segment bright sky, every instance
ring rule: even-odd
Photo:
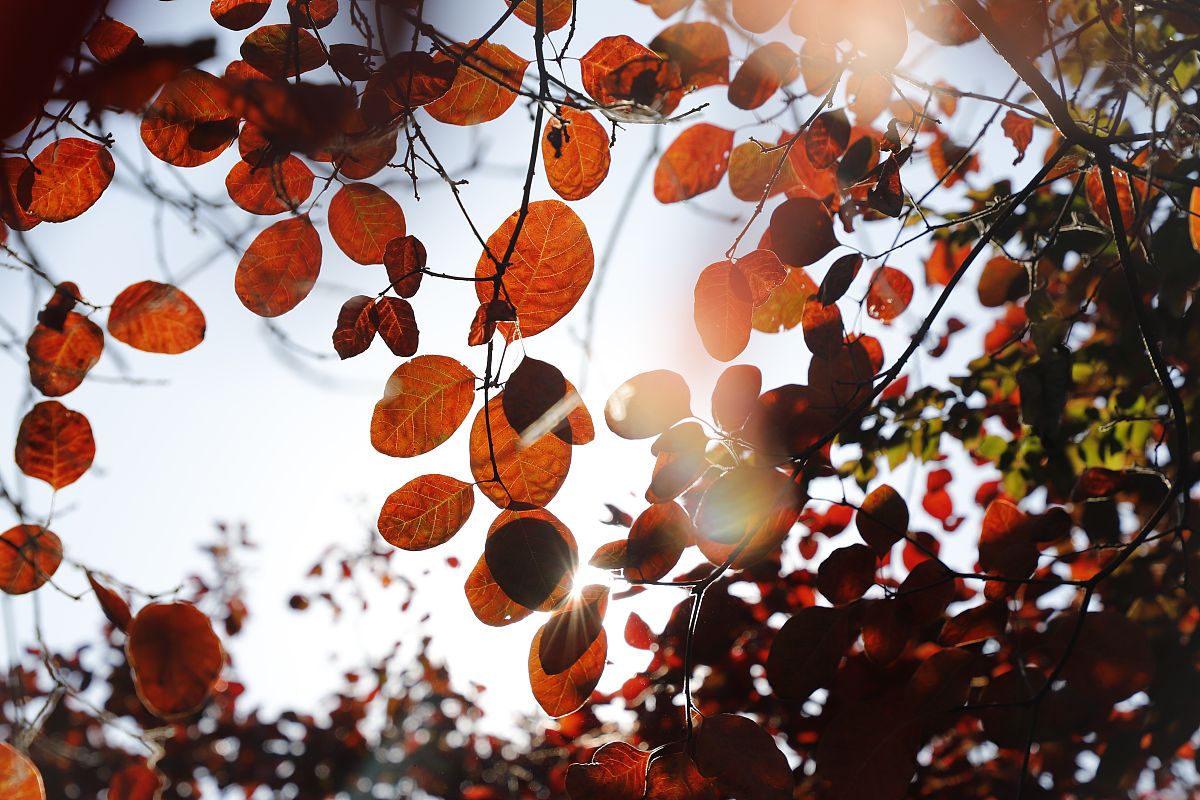
[[[357,550],[372,536],[379,508],[387,494],[419,474],[439,472],[469,480],[466,425],[440,449],[412,461],[377,454],[367,436],[372,407],[398,362],[380,342],[351,362],[313,361],[287,353],[231,291],[236,257],[200,228],[166,208],[160,220],[133,175],[144,167],[171,193],[182,186],[146,152],[130,119],[108,120],[119,144],[116,182],[91,211],[67,224],[38,226],[26,240],[56,278],[76,280],[87,297],[107,304],[125,285],[145,279],[177,282],[203,307],[209,325],[206,343],[181,357],[140,354],[111,339],[94,373],[63,402],[89,416],[99,446],[96,464],[82,480],[61,492],[52,524],[70,557],[148,591],[167,591],[203,563],[196,546],[214,539],[214,521],[245,522],[260,548],[247,554],[250,618],[244,634],[230,643],[237,675],[264,709],[311,708],[340,683],[340,675],[400,641],[410,650],[427,631],[458,684],[485,683],[490,728],[504,732],[515,713],[539,714],[526,677],[527,646],[543,615],[500,630],[481,625],[470,612],[461,588],[496,510],[478,493],[472,522],[450,543],[427,553],[396,553],[394,563],[419,586],[413,608],[401,614],[398,594],[382,595],[366,613],[349,612],[336,626],[323,605],[299,615],[285,605],[313,562],[331,545]],[[622,381],[643,370],[670,367],[688,376],[701,415],[720,365],[704,355],[690,319],[694,277],[725,250],[740,226],[719,218],[747,212],[723,186],[689,207],[660,207],[642,178],[625,230],[609,245],[617,211],[656,133],[667,143],[682,129],[630,126],[619,134],[611,174],[595,195],[573,205],[590,230],[598,261],[610,258],[598,310],[595,358],[584,375],[577,341],[593,289],[562,323],[526,343],[528,354],[557,365],[582,391],[599,429],[596,443],[575,449],[570,477],[549,508],[576,534],[582,560],[621,531],[598,524],[609,501],[637,515],[653,464],[648,442],[620,441],[603,427],[603,400]],[[462,192],[476,223],[487,234],[517,207],[529,139],[528,112],[520,103],[480,132],[429,123],[444,164],[470,182]],[[433,179],[422,183],[419,203],[399,170],[375,177],[403,205],[410,232],[425,241],[434,270],[470,275],[480,252],[445,188]],[[322,276],[311,296],[278,323],[298,344],[327,354],[337,309],[353,293],[375,294],[384,284],[383,269],[349,262],[324,231]],[[20,341],[0,363],[6,391],[0,397],[0,448],[10,453],[19,419],[34,399],[27,392],[23,340],[48,289],[22,272],[0,270],[0,316],[18,328]],[[482,373],[484,351],[464,343],[475,303],[471,284],[426,279],[414,303],[421,330],[421,352],[449,354]],[[646,43],[666,24],[633,0],[581,0],[575,54],[582,54],[601,36],[625,32]],[[203,3],[112,6],[152,44],[219,33]],[[614,605],[609,616],[611,661],[601,690],[614,689],[648,658],[626,646],[620,632],[631,609],[658,627],[683,593],[662,589]],[[776,337],[756,333],[739,362],[761,365],[767,387],[804,379],[808,357],[798,331]],[[63,648],[97,636],[102,617],[90,598],[78,603],[48,588],[39,592],[49,642]],[[917,36],[908,53],[914,71],[929,79],[951,76],[962,89],[995,89],[994,59],[981,44],[968,48],[951,63],[937,63]],[[906,270],[918,287],[911,309],[887,332],[871,319],[862,328],[882,339],[889,362],[933,299],[920,278],[924,245],[887,262]],[[238,151],[234,149],[184,176],[204,195],[219,198]],[[50,490],[41,482],[23,481],[12,463],[0,463],[6,485],[16,485],[37,513],[50,509]],[[466,40],[486,27],[503,6],[494,0],[471,21],[434,17],[448,32]],[[21,643],[32,640],[32,598],[3,598]],[[718,124],[733,119],[721,88],[709,88],[684,103],[713,103],[699,118]],[[883,250],[895,232],[894,222],[864,225],[853,241],[865,251]],[[963,141],[989,111],[965,102],[947,128]],[[220,213],[224,232],[258,231],[268,223],[231,206]],[[531,58],[530,28],[511,18],[497,39]],[[218,74],[236,52],[241,35],[224,32],[217,59],[203,66]],[[953,364],[987,329],[978,325],[961,335],[945,360]],[[905,183],[920,191],[932,180],[926,165],[904,168]],[[1004,168],[1014,153],[996,128],[986,140]],[[76,592],[87,586],[81,572],[63,567],[60,583]],[[936,529],[919,510],[920,494],[909,494],[916,528]],[[965,320],[980,319],[969,297],[952,308]],[[739,129],[736,143],[778,131]],[[532,198],[555,197],[539,174]],[[894,482],[898,489],[924,486],[905,472]],[[477,154],[488,166],[459,173]],[[285,21],[282,1],[264,22]],[[818,279],[840,250],[810,271]],[[1043,144],[1036,139],[1027,161],[1038,162]],[[925,378],[944,368],[924,359]],[[961,509],[974,491],[973,483],[957,499]],[[161,246],[169,272],[165,277],[156,255]],[[759,223],[746,240],[752,247],[762,228]],[[129,386],[119,376],[155,383]],[[5,506],[0,524],[16,524]],[[584,570],[580,582],[605,578]],[[798,105],[807,115],[815,100]],[[850,293],[861,297],[864,279]]]

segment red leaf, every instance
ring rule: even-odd
[[[87,374],[100,358],[104,342],[102,329],[85,316],[72,311],[68,311],[58,331],[44,324],[37,324],[26,345],[31,383],[45,396],[52,397],[65,395],[79,386]]]
[[[258,24],[265,15],[270,6],[270,0],[212,0],[210,7],[210,12],[214,20],[221,26],[231,30],[244,30]]]
[[[863,263],[863,257],[858,254],[849,254],[836,259],[824,277],[818,290],[817,297],[822,304],[827,306],[832,304],[843,296],[857,275]]]
[[[166,781],[155,771],[145,764],[135,763],[125,767],[114,775],[108,787],[108,800],[158,800],[165,787]]]
[[[833,222],[828,210],[820,201],[809,197],[790,198],[774,210],[771,218],[769,230],[771,241],[771,248],[785,264],[793,267],[810,265],[818,261],[839,245],[833,230]]]
[[[125,649],[139,699],[150,712],[166,720],[177,720],[191,715],[203,706],[220,674],[224,661],[224,652],[208,618],[193,606],[182,602],[152,604],[142,608],[130,625]]]
[[[261,316],[274,317],[290,311],[308,295],[316,281],[320,271],[322,253],[320,238],[307,215],[276,222],[261,232],[253,241],[240,260],[235,275],[235,290],[239,298],[248,309]]]
[[[844,110],[839,110],[824,113],[817,117],[804,133],[804,148],[809,161],[817,170],[827,169],[835,164],[846,151],[850,140],[851,127]]]
[[[867,295],[867,312],[870,317],[887,323],[892,321],[906,309],[911,301],[913,292],[913,282],[901,271],[891,267],[883,266],[878,268],[872,276]]]
[[[946,647],[964,646],[1003,636],[1007,625],[1009,609],[1003,600],[989,602],[964,610],[948,621],[942,629],[938,642]]]
[[[788,271],[774,252],[766,249],[757,249],[743,256],[734,263],[734,269],[744,275],[750,290],[751,303],[756,307],[761,306],[769,300],[773,291],[781,285],[788,278]]]
[[[661,115],[668,115],[675,109],[682,95],[683,86],[678,65],[666,61],[653,51],[625,35],[601,38],[580,60],[581,78],[586,92],[597,102],[605,106],[620,106],[631,103],[647,108]]]
[[[85,39],[88,49],[99,62],[107,64],[116,61],[128,52],[142,46],[143,42],[134,29],[123,23],[111,18],[103,17],[98,19],[89,31]]]
[[[843,605],[859,599],[874,583],[876,557],[872,549],[865,545],[855,544],[835,550],[826,557],[819,567],[816,583],[816,588],[835,605]]]
[[[416,478],[389,495],[383,506],[378,521],[379,532],[388,543],[405,550],[417,551],[432,548],[447,541],[463,527],[473,510],[474,498],[472,485],[444,475],[432,474]]]
[[[95,455],[95,445],[90,424],[83,414],[68,409],[57,401],[43,401],[34,406],[22,420],[16,441],[15,458],[18,468],[28,476],[44,481],[56,490],[76,482],[90,467]]]
[[[810,297],[803,307],[802,323],[805,343],[813,354],[826,358],[835,358],[844,348],[844,337],[841,312],[836,305],[823,305],[814,297]]]
[[[681,752],[658,756],[651,762],[647,777],[647,800],[718,800],[719,795],[713,781],[703,776],[687,753]]]
[[[415,108],[429,104],[446,94],[454,83],[458,67],[453,59],[437,60],[427,53],[410,51],[395,54],[368,79],[361,100],[362,114],[369,124],[387,127]]]
[[[542,0],[542,17],[543,29],[547,32],[557,30],[567,25],[574,13],[574,0]],[[536,27],[537,23],[538,4],[537,0],[519,0],[513,13],[517,18],[531,26]],[[504,0],[511,5],[511,0]]]
[[[555,611],[543,628],[538,647],[538,657],[542,670],[548,675],[556,675],[570,669],[587,651],[603,628],[603,620],[606,613],[609,593],[607,586],[589,585],[571,597],[563,607]]]
[[[909,512],[906,501],[890,485],[882,484],[866,496],[857,516],[857,526],[860,534],[867,543],[881,558],[887,554],[895,543],[903,539],[908,530]]]
[[[623,742],[611,742],[599,748],[593,755],[591,761],[585,764],[571,764],[566,773],[566,789],[571,800],[641,800],[646,792],[646,773],[650,755]]]
[[[419,342],[419,331],[411,304],[402,298],[382,297],[375,300],[375,313],[378,323],[378,334],[394,355],[407,358],[417,353]]]
[[[240,54],[245,61],[256,69],[272,78],[279,79],[293,77],[320,67],[327,63],[325,51],[318,39],[303,28],[289,24],[272,24],[259,27],[248,35],[241,45]]]
[[[128,604],[121,596],[98,581],[89,570],[87,574],[89,583],[105,616],[116,629],[126,632],[133,618]]]
[[[607,635],[602,627],[585,653],[566,670],[552,675],[546,673],[540,662],[539,656],[540,644],[547,626],[543,626],[536,634],[531,644],[528,663],[531,687],[535,697],[545,712],[552,717],[566,716],[582,707],[598,683],[603,672],[607,654]]]
[[[624,637],[627,644],[637,649],[646,650],[651,650],[657,638],[646,622],[635,612],[631,612],[627,619],[624,631]]]
[[[191,69],[180,73],[164,86],[152,104],[145,112],[141,126],[141,137],[152,154],[173,166],[194,167],[208,162],[218,157],[237,135],[237,115],[230,109],[231,99],[229,91],[220,79],[204,71]]]
[[[332,337],[334,349],[343,360],[353,357],[367,350],[375,337],[378,322],[373,298],[361,294],[348,299],[340,309],[335,329]]]
[[[775,693],[782,700],[800,702],[806,700],[816,689],[830,686],[843,656],[853,640],[855,634],[843,610],[814,606],[801,609],[788,620],[775,636],[766,665],[768,678]]]
[[[550,432],[567,443],[578,445],[587,444],[595,437],[591,417],[574,386],[552,365],[526,356],[509,377],[501,394],[505,418],[524,439],[535,439]]]
[[[695,529],[685,510],[673,501],[652,505],[640,514],[634,522],[627,541],[623,566],[625,579],[652,581],[661,579],[675,566],[683,551],[695,539]]]
[[[412,298],[419,289],[427,262],[427,254],[423,243],[413,235],[407,235],[390,240],[384,250],[383,262],[392,288],[403,298]]]
[[[11,595],[26,594],[39,588],[53,576],[62,562],[63,550],[61,541],[56,534],[38,525],[18,525],[0,534],[0,590]]]
[[[695,750],[696,763],[700,773],[715,780],[718,788],[728,795],[746,800],[789,800],[793,797],[794,781],[786,756],[780,751],[773,737],[753,720],[734,714],[718,714],[704,719],[696,739]]]

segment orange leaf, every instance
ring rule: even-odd
[[[411,457],[430,451],[449,438],[461,424],[472,406],[474,397],[474,375],[456,360],[441,355],[426,355],[417,357],[399,366],[388,379],[383,398],[376,404],[371,423],[371,442],[379,452],[396,457]]]
[[[0,535],[0,590],[11,595],[25,594],[36,590],[54,575],[61,563],[63,556],[62,543],[58,536],[49,530],[37,525],[18,525]]]
[[[378,324],[374,298],[358,294],[348,299],[340,309],[332,338],[334,348],[340,358],[344,360],[366,351],[374,339]]]
[[[417,353],[419,342],[419,331],[411,304],[401,298],[383,297],[375,300],[375,312],[377,319],[379,336],[395,356],[409,357]]]
[[[798,75],[797,54],[782,42],[769,42],[753,51],[739,68],[729,86],[728,93],[729,102],[738,108],[752,110],[762,105],[784,85],[792,82]]]
[[[772,292],[786,280],[789,273],[775,253],[766,249],[758,249],[738,258],[734,265],[734,270],[741,273],[745,277],[750,290],[751,303],[756,307],[763,305],[770,297]]]
[[[988,261],[984,266],[978,285],[979,302],[984,306],[994,308],[1017,300],[1029,293],[1029,275],[1024,266],[1002,255],[998,255]]]
[[[466,45],[458,44],[450,48],[455,55],[464,62],[459,65],[451,86],[442,96],[425,106],[425,110],[435,119],[445,123],[463,126],[476,125],[496,119],[511,107],[518,97],[516,90],[520,87],[523,75],[530,62],[518,56],[503,45],[483,42],[467,56],[461,55],[477,44],[473,40]],[[435,62],[456,60],[452,56],[440,53],[434,57]]]
[[[564,106],[559,108],[559,116],[550,117],[546,125],[541,144],[543,162],[550,187],[565,200],[579,200],[591,194],[603,181],[608,173],[611,161],[608,134],[592,114]]]
[[[652,109],[662,115],[668,115],[675,109],[682,95],[682,83],[677,65],[666,61],[653,51],[624,34],[602,38],[580,60],[581,77],[584,88],[598,104],[609,106],[630,102]]]
[[[229,196],[240,208],[251,213],[263,215],[279,214],[289,210],[295,211],[310,194],[314,183],[313,173],[305,163],[294,156],[289,155],[283,161],[255,166],[243,161],[238,161],[228,174],[225,183]]]
[[[90,467],[95,455],[95,445],[90,424],[83,414],[68,409],[57,401],[43,401],[34,406],[25,416],[19,428],[15,451],[16,464],[26,475],[46,482],[57,490],[77,481]]]
[[[329,231],[341,250],[355,262],[365,265],[383,263],[386,246],[393,239],[405,236],[405,218],[400,205],[387,193],[371,184],[354,183],[343,186],[334,197],[329,206]]]
[[[210,7],[210,12],[214,20],[221,26],[231,30],[244,30],[258,24],[265,15],[270,6],[270,0],[212,0]]]
[[[571,445],[548,431],[528,437],[515,429],[504,414],[503,391],[491,399],[486,409],[480,409],[473,423],[470,438],[470,466],[481,492],[500,508],[521,509],[545,506],[555,496],[565,480],[571,463]]]
[[[607,637],[603,627],[583,655],[564,671],[551,675],[546,673],[542,666],[539,656],[542,638],[546,630],[545,625],[536,633],[531,645],[528,663],[531,686],[535,697],[545,712],[552,717],[562,717],[582,707],[598,683],[603,672],[607,654]]]
[[[984,516],[978,547],[979,565],[986,574],[1016,580],[1024,580],[1032,575],[1038,564],[1038,550],[1034,540],[1034,520],[1009,500],[1001,498],[989,504]],[[988,585],[987,598],[994,599],[1010,595],[1015,591],[1016,585],[997,583]]]
[[[338,11],[338,0],[288,0],[287,6],[290,19],[296,24],[309,28],[318,29],[326,27],[336,18]]]
[[[574,0],[542,0],[542,14],[543,30],[549,32],[560,29],[569,23],[574,12]],[[531,26],[537,27],[537,12],[538,0],[519,0],[514,11],[516,17]],[[514,4],[512,0],[505,0],[510,5]]]
[[[66,314],[60,331],[39,322],[26,344],[31,383],[45,396],[52,397],[65,395],[79,386],[88,372],[100,359],[104,342],[102,330],[91,320],[76,312],[71,311]]]
[[[807,90],[810,94],[820,97],[826,94],[832,86],[834,81],[841,72],[837,48],[832,43],[825,43],[810,39],[802,46],[799,56],[801,74]],[[819,3],[824,0],[814,0]]]
[[[289,311],[307,297],[319,275],[322,253],[320,238],[307,215],[277,221],[257,235],[240,260],[235,275],[235,290],[239,298],[248,309],[261,316],[273,318]]]
[[[118,340],[136,349],[148,352],[167,354],[179,354],[192,349],[203,341],[206,329],[206,322],[202,311],[189,296],[175,286],[151,281],[142,281],[125,288],[113,302],[107,325],[110,334]]]
[[[679,420],[691,415],[690,402],[690,390],[685,380],[677,373],[667,370],[655,370],[640,374],[630,379],[617,388],[608,399],[605,410],[606,423],[613,432],[625,439],[640,439],[658,435]]]
[[[0,795],[7,800],[46,800],[46,795],[41,774],[33,763],[24,755],[7,743],[0,742]]]
[[[886,266],[881,266],[874,273],[868,288],[867,301],[867,312],[870,317],[887,323],[892,321],[906,309],[912,299],[913,289],[912,281],[900,270]]]
[[[1032,140],[1033,130],[1033,119],[1023,116],[1014,111],[1008,111],[1002,121],[1001,126],[1004,133],[1017,151],[1018,155],[1013,164],[1018,164],[1023,160],[1027,149]]]
[[[840,244],[834,234],[832,218],[828,210],[819,200],[809,197],[795,197],[785,201],[772,212],[769,229],[771,245],[769,249],[773,250],[784,264],[794,267],[803,267],[817,262]]]
[[[378,521],[379,534],[390,544],[405,550],[415,551],[428,549],[446,542],[460,530],[470,516],[474,504],[473,489],[471,485],[444,475],[432,474],[422,476],[410,481],[390,495],[384,503]]]
[[[847,35],[850,40],[866,58],[872,68],[890,69],[896,66],[904,55],[908,45],[908,27],[901,0],[844,0],[842,8],[846,18],[854,21],[847,28]]]
[[[802,322],[805,343],[813,354],[827,358],[833,358],[843,349],[843,328],[841,312],[837,305],[824,306],[813,296],[804,304]]]
[[[753,307],[751,288],[744,274],[727,260],[707,266],[697,279],[694,296],[694,321],[705,348],[712,357],[722,361],[730,361],[744,350],[749,340]]]
[[[676,23],[663,30],[650,44],[651,49],[678,67],[683,85],[698,89],[714,85],[726,85],[729,81],[730,48],[727,35],[721,27],[713,23],[701,21]]]
[[[966,646],[994,638],[1001,638],[1005,631],[1009,615],[1007,604],[1002,600],[988,602],[965,610],[946,622],[942,629],[938,639],[939,643],[947,647]]]
[[[1111,227],[1112,221],[1100,172],[1101,166],[1093,166],[1088,172],[1084,182],[1085,193],[1091,209],[1097,218],[1104,224]],[[1135,200],[1127,174],[1120,170],[1113,170],[1113,176],[1117,199],[1126,235],[1131,235],[1136,217]]]
[[[189,716],[203,706],[220,674],[224,661],[223,649],[207,617],[191,604],[180,602],[147,604],[136,616],[130,626],[126,646],[126,654],[132,673],[137,694],[148,711],[165,720],[174,720]]]
[[[241,45],[240,54],[248,64],[270,77],[278,79],[293,77],[320,67],[327,63],[325,52],[320,42],[313,35],[303,28],[289,24],[272,24],[259,27],[248,35]]]
[[[204,71],[190,69],[182,72],[165,85],[144,115],[141,127],[141,137],[152,154],[173,166],[194,167],[217,158],[238,134],[238,118],[230,108],[231,96],[222,80]]]
[[[654,177],[654,192],[656,199],[663,203],[680,202],[708,191],[719,185],[727,170],[734,132],[706,123],[699,123],[685,130],[668,147],[659,160]]]
[[[51,143],[33,160],[34,177],[30,191],[29,213],[46,222],[62,222],[79,216],[93,205],[111,182],[115,169],[113,158],[105,147],[96,142],[79,138],[67,138]]]
[[[593,755],[590,762],[571,764],[566,773],[566,789],[571,800],[641,800],[646,793],[646,774],[650,754],[623,742],[611,742],[599,748]]]
[[[545,330],[561,319],[575,306],[591,279],[594,265],[592,244],[582,221],[566,204],[558,200],[543,200],[530,203],[503,277],[508,299],[516,307],[518,323],[501,323],[500,328],[510,342],[518,335],[529,337]],[[487,239],[487,249],[498,259],[508,253],[521,212],[515,212]],[[496,271],[496,265],[485,251],[478,260],[475,273],[476,278],[490,278]],[[493,299],[493,284],[483,279],[475,284],[479,302],[486,303]]]

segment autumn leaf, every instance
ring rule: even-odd
[[[59,330],[39,322],[25,345],[29,363],[30,382],[46,397],[55,397],[68,394],[80,385],[90,370],[100,359],[104,344],[103,333],[99,326],[83,315],[70,310],[65,316]]]
[[[90,424],[83,414],[68,409],[59,402],[51,400],[38,403],[23,418],[18,432],[15,451],[16,464],[21,471],[30,477],[44,481],[57,490],[75,482],[91,467],[95,454],[95,445]]]
[[[151,713],[166,720],[176,720],[190,716],[203,706],[220,674],[225,660],[224,651],[207,617],[192,605],[184,602],[151,603],[141,609],[130,625],[125,649],[139,699]]]
[[[238,297],[249,310],[263,317],[276,317],[291,310],[308,296],[320,272],[322,253],[320,238],[307,215],[276,222],[257,235],[240,259],[235,276],[234,287]]]
[[[1018,164],[1024,159],[1027,149],[1032,140],[1033,128],[1033,120],[1014,111],[1008,111],[1001,122],[1003,132],[1013,145],[1018,154],[1013,164]]]
[[[327,63],[327,56],[323,47],[316,37],[303,28],[288,24],[272,24],[259,27],[248,35],[241,45],[240,54],[245,61],[259,71],[272,78],[288,78],[316,69]]]
[[[0,795],[9,800],[46,800],[46,794],[41,773],[29,758],[7,743],[0,742]]]
[[[521,509],[546,506],[557,493],[565,480],[570,467],[572,446],[560,437],[548,431],[528,437],[514,428],[504,413],[502,391],[479,411],[472,426],[469,445],[471,470],[483,494],[500,508]]]
[[[195,167],[217,158],[238,134],[238,120],[231,108],[232,99],[226,85],[218,78],[202,70],[191,69],[180,73],[164,86],[144,115],[141,127],[141,137],[151,153],[166,163],[180,167]]]
[[[471,485],[445,475],[432,474],[416,478],[395,491],[385,501],[378,520],[379,532],[388,543],[405,550],[424,550],[444,543],[460,530],[470,516],[474,503],[474,493]]]
[[[25,594],[36,590],[53,577],[63,559],[63,547],[59,537],[47,529],[37,525],[23,524],[12,528],[0,535],[0,590],[11,595]]]
[[[736,357],[745,349],[750,336],[753,305],[750,285],[742,271],[729,261],[722,261],[708,266],[701,273],[695,285],[694,321],[705,348],[712,357],[721,361],[729,361]]]
[[[571,800],[641,800],[646,792],[646,773],[650,757],[649,753],[622,742],[611,742],[599,748],[588,763],[571,765],[566,772],[566,789]]]
[[[79,216],[93,206],[111,182],[115,169],[113,158],[105,147],[96,142],[79,138],[65,138],[49,144],[32,162],[33,177],[27,209],[31,215],[48,222],[63,222]]]
[[[353,261],[365,265],[384,263],[385,250],[389,242],[406,234],[404,214],[399,204],[388,194],[372,184],[352,183],[343,186],[334,196],[329,207],[329,231],[340,249]]]
[[[737,108],[751,110],[760,107],[782,87],[795,79],[799,72],[796,53],[781,42],[769,42],[753,51],[739,68],[729,85],[728,94],[729,102]]]
[[[729,83],[729,65],[731,53],[727,34],[719,25],[704,21],[676,23],[666,28],[650,42],[649,48],[677,66],[684,85],[698,89],[714,85],[723,85]]]
[[[245,30],[259,23],[269,9],[270,0],[213,0],[210,4],[210,12],[214,20],[220,25],[231,30]]]
[[[611,160],[608,134],[592,114],[565,106],[547,121],[542,140],[541,151],[548,182],[557,194],[565,200],[579,200],[591,194],[603,181],[608,173]]]
[[[519,336],[530,337],[547,329],[564,317],[576,304],[591,280],[594,262],[592,245],[582,219],[565,204],[555,199],[530,202],[526,215],[516,211],[487,239],[487,250],[479,257],[475,272],[476,278],[489,278],[499,269],[491,256],[502,259],[516,236],[503,276],[507,299],[516,307],[518,324],[501,323],[500,328],[509,342]],[[493,285],[485,279],[475,282],[480,304],[493,300]],[[517,221],[523,217],[523,223],[517,235]]]
[[[107,325],[110,334],[119,341],[141,351],[165,354],[179,354],[197,347],[204,339],[206,324],[202,311],[186,293],[174,286],[153,281],[142,281],[125,288],[113,302]]]
[[[240,208],[251,213],[263,215],[272,215],[296,210],[311,195],[315,176],[304,162],[290,155],[281,161],[257,166],[241,160],[232,167],[226,178],[226,186],[229,196]]]
[[[425,106],[425,110],[435,119],[444,123],[465,126],[481,124],[498,118],[516,101],[523,75],[530,62],[518,56],[503,45],[473,40],[465,44],[454,45],[450,50],[452,55],[440,53],[434,57],[435,63],[461,61],[450,87],[442,96]]]
[[[907,308],[913,293],[913,282],[900,270],[886,266],[881,266],[873,274],[868,288],[867,301],[867,315],[886,323],[890,322],[900,315]]]
[[[376,404],[371,423],[371,443],[379,452],[396,457],[411,457],[430,451],[446,440],[462,423],[474,402],[474,375],[463,365],[451,358],[438,355],[426,355],[417,357],[399,366],[388,379],[382,399]]]
[[[677,373],[667,370],[656,370],[637,375],[619,386],[608,399],[605,409],[605,417],[608,427],[619,436],[628,439],[646,438],[660,434],[677,421],[691,415],[690,404],[690,390],[683,378]]]

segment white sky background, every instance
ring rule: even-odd
[[[419,474],[440,472],[469,480],[467,437],[474,410],[455,437],[427,456],[402,461],[377,454],[367,438],[371,411],[390,372],[400,363],[380,342],[350,362],[312,362],[286,355],[232,291],[235,256],[167,208],[163,226],[169,270],[206,313],[209,334],[198,349],[180,356],[146,355],[107,338],[105,354],[83,386],[61,400],[89,417],[99,446],[93,470],[60,493],[53,525],[70,557],[148,591],[167,590],[202,565],[197,545],[214,540],[214,521],[246,522],[259,549],[247,554],[250,618],[243,634],[229,642],[238,678],[268,714],[286,708],[311,709],[340,684],[340,675],[403,641],[409,649],[427,631],[459,686],[486,684],[487,728],[505,733],[515,713],[540,714],[529,690],[525,664],[530,639],[544,615],[498,630],[477,622],[461,591],[496,509],[479,493],[471,523],[448,544],[426,553],[396,553],[395,562],[419,587],[411,611],[401,614],[394,593],[335,625],[322,603],[302,615],[285,606],[310,566],[330,544],[356,549],[372,534],[380,505],[389,493]],[[636,205],[614,250],[599,309],[595,352],[583,396],[597,423],[597,442],[574,450],[570,477],[549,508],[575,532],[582,562],[621,530],[600,525],[606,501],[637,515],[653,464],[648,442],[620,441],[603,426],[603,402],[615,385],[643,370],[668,367],[687,375],[700,414],[722,366],[704,354],[691,321],[692,287],[701,268],[718,259],[741,227],[679,205],[663,208],[652,198],[649,175],[637,188]],[[141,145],[134,120],[110,117],[120,153],[115,182],[93,209],[74,221],[37,227],[26,240],[57,279],[74,279],[88,298],[106,304],[130,282],[164,278],[155,257],[154,208],[131,179],[128,161],[151,166],[165,187],[174,191],[173,169],[160,164]],[[526,107],[519,102],[499,121],[477,130],[451,129],[422,116],[444,162],[453,172],[478,145],[489,167],[465,173],[464,200],[485,236],[518,206],[530,132]],[[403,173],[394,169],[372,178],[401,202],[411,232],[427,245],[432,270],[471,275],[480,251],[444,186],[429,174],[417,203]],[[325,247],[321,277],[312,295],[278,323],[301,345],[332,354],[330,336],[339,306],[353,293],[375,294],[386,282],[382,266],[362,267],[342,256],[322,224],[329,193],[314,215]],[[23,272],[0,270],[0,316],[17,326],[22,340],[0,360],[0,449],[10,453],[19,420],[31,403],[22,341],[49,289]],[[465,346],[467,329],[476,305],[472,284],[426,279],[413,303],[421,329],[421,352],[451,355],[482,374],[485,350]],[[218,75],[235,55],[243,35],[218,29],[202,0],[114,5],[114,13],[153,44],[219,35],[219,57],[201,66]],[[591,197],[571,205],[587,223],[599,264],[619,207],[655,130],[629,126],[619,134],[609,178]],[[914,34],[907,60],[923,79],[947,78],[964,90],[992,91],[1010,79],[986,46],[978,42],[951,54]],[[645,43],[667,24],[633,0],[581,0],[574,54],[579,57],[600,37],[624,32]],[[649,658],[625,645],[621,633],[627,612],[636,610],[658,629],[682,593],[666,587],[613,605],[609,614],[610,665],[600,689],[614,690]],[[776,337],[755,333],[739,361],[762,367],[765,387],[805,380],[808,356],[798,329]],[[39,592],[49,643],[62,648],[97,637],[103,619],[91,597],[77,603],[47,587]],[[936,295],[923,287],[924,243],[887,261],[907,272],[918,288],[910,310],[887,331],[862,315],[860,328],[881,338],[889,364]],[[591,291],[562,323],[525,343],[530,355],[557,364],[576,385],[584,384],[577,343]],[[927,378],[970,356],[994,315],[981,315],[968,285],[949,310],[971,324],[940,362],[921,361]],[[465,41],[488,27],[504,4],[479,2],[427,4],[433,21]],[[236,148],[184,176],[206,196],[221,197],[225,175],[238,158]],[[729,108],[721,86],[685,98],[681,110],[706,101],[713,105],[688,121],[743,122],[746,114]],[[49,487],[23,479],[7,459],[0,464],[6,484],[18,486],[35,514],[49,509]],[[916,529],[940,530],[919,508],[925,481],[905,468],[893,483],[908,495]],[[965,101],[944,128],[962,144],[991,109]],[[883,250],[896,231],[895,222],[862,224],[852,240],[865,251]],[[3,598],[21,644],[32,641],[32,598]],[[495,39],[532,59],[530,28],[513,17]],[[1015,153],[995,125],[985,142],[985,160],[1005,172]],[[695,204],[728,215],[749,213],[722,185]],[[229,204],[225,231],[261,230],[275,218],[257,218]],[[919,194],[933,178],[920,155],[901,172],[906,187]],[[957,511],[965,511],[982,475],[954,482]],[[1045,143],[1039,133],[1016,179],[1037,169]],[[64,565],[57,579],[74,592],[86,589],[83,574]],[[734,140],[778,137],[777,128],[742,128]],[[99,379],[124,374],[167,384],[138,387]],[[556,197],[539,173],[532,199]],[[264,23],[286,21],[283,0],[278,0]],[[770,213],[747,236],[742,253],[752,249]],[[841,249],[808,271],[817,282]],[[874,261],[847,295],[861,298]],[[969,520],[956,535],[972,545],[976,529]],[[333,29],[325,29],[326,41],[358,41]],[[848,301],[842,302],[848,325],[857,317]],[[684,127],[662,130],[664,146]],[[469,4],[472,21],[452,18]],[[798,109],[807,116],[816,101],[804,99]],[[458,570],[446,566],[449,555],[462,559]],[[4,506],[0,525],[16,524]],[[760,113],[778,109],[778,95]],[[749,53],[733,42],[735,59]]]

